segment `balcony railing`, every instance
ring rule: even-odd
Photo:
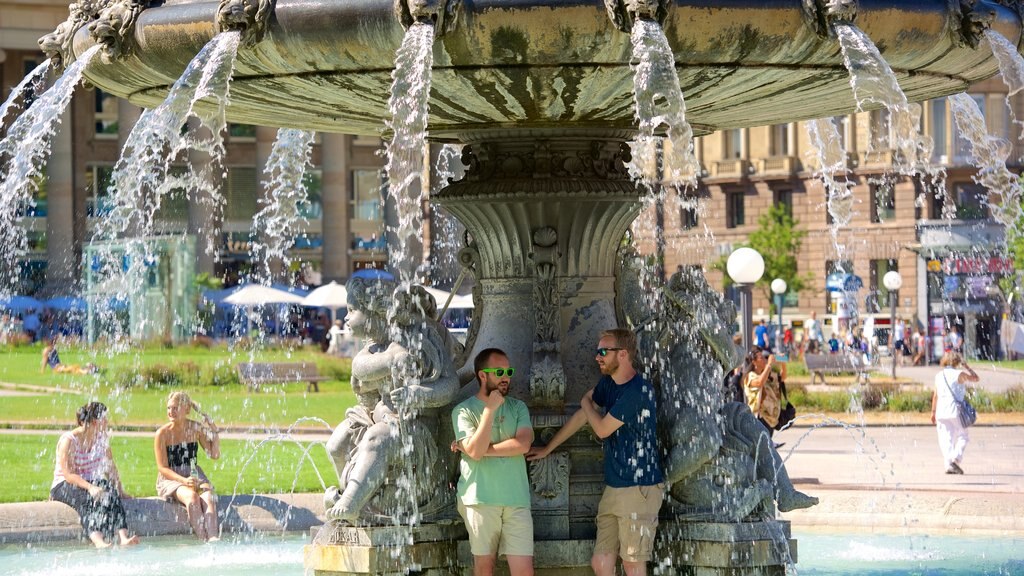
[[[742,159],[729,159],[727,160],[715,161],[711,163],[710,177],[727,178],[744,178],[752,172],[754,167],[748,160]]]
[[[794,156],[774,156],[761,159],[757,162],[757,174],[764,176],[783,176],[788,177],[796,174],[801,168],[799,159]]]

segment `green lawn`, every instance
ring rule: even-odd
[[[165,404],[168,394],[175,390],[185,390],[221,425],[250,426],[284,428],[304,417],[320,418],[335,426],[344,416],[344,411],[356,402],[349,383],[349,361],[331,358],[314,351],[304,350],[291,351],[274,350],[252,355],[242,351],[234,352],[221,348],[147,349],[107,356],[83,349],[61,350],[62,361],[66,363],[94,362],[103,367],[101,374],[80,376],[39,372],[41,348],[37,347],[0,348],[0,381],[21,384],[41,385],[67,391],[66,393],[31,396],[7,396],[0,399],[0,422],[30,422],[42,425],[67,426],[73,424],[75,410],[87,401],[98,400],[110,406],[112,425],[156,426],[166,421]],[[320,393],[306,393],[304,384],[273,385],[260,392],[251,392],[240,384],[206,385],[192,383],[188,385],[160,384],[137,385],[126,388],[117,385],[120,378],[126,374],[159,372],[156,368],[171,370],[186,365],[205,372],[217,370],[231,374],[236,363],[251,361],[315,361],[321,373],[335,378],[320,384]]]
[[[222,440],[222,459],[212,462],[201,455],[200,463],[222,497],[234,494],[306,492],[321,492],[326,485],[337,484],[337,479],[323,445],[319,443],[267,442],[257,450],[255,441]],[[4,489],[0,491],[0,503],[48,500],[53,474],[57,434],[3,435],[0,459],[5,478]],[[117,437],[112,438],[112,451],[127,492],[136,497],[155,496],[156,470],[152,437]]]

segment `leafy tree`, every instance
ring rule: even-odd
[[[764,275],[755,285],[765,296],[770,303],[770,314],[775,314],[775,300],[770,288],[771,281],[779,277],[787,282],[787,292],[799,293],[805,289],[810,280],[809,275],[799,275],[798,270],[798,257],[806,231],[797,229],[798,221],[794,220],[785,204],[773,204],[769,210],[758,219],[759,229],[750,235],[747,242],[741,245],[755,249],[762,255],[765,265]],[[727,256],[725,256],[711,267],[717,270],[726,271]],[[726,285],[731,284],[731,279],[725,274]]]

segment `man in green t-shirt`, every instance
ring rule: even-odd
[[[459,511],[465,521],[474,558],[474,576],[490,576],[493,572],[497,556],[502,554],[506,556],[512,576],[533,576],[533,525],[530,507],[530,493],[525,456],[535,438],[526,403],[507,396],[514,371],[506,354],[496,347],[482,350],[474,359],[474,369],[480,384],[479,392],[458,405],[453,411],[452,420],[456,438],[451,449],[461,453],[460,474],[457,493]]]

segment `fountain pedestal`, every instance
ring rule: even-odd
[[[315,532],[314,543],[304,548],[304,567],[317,576],[401,575],[412,573],[430,574],[436,576],[455,576],[462,573],[458,559],[457,546],[460,541],[466,541],[467,534],[461,519],[447,522],[424,524],[411,529],[404,526],[352,527],[329,524]]]

